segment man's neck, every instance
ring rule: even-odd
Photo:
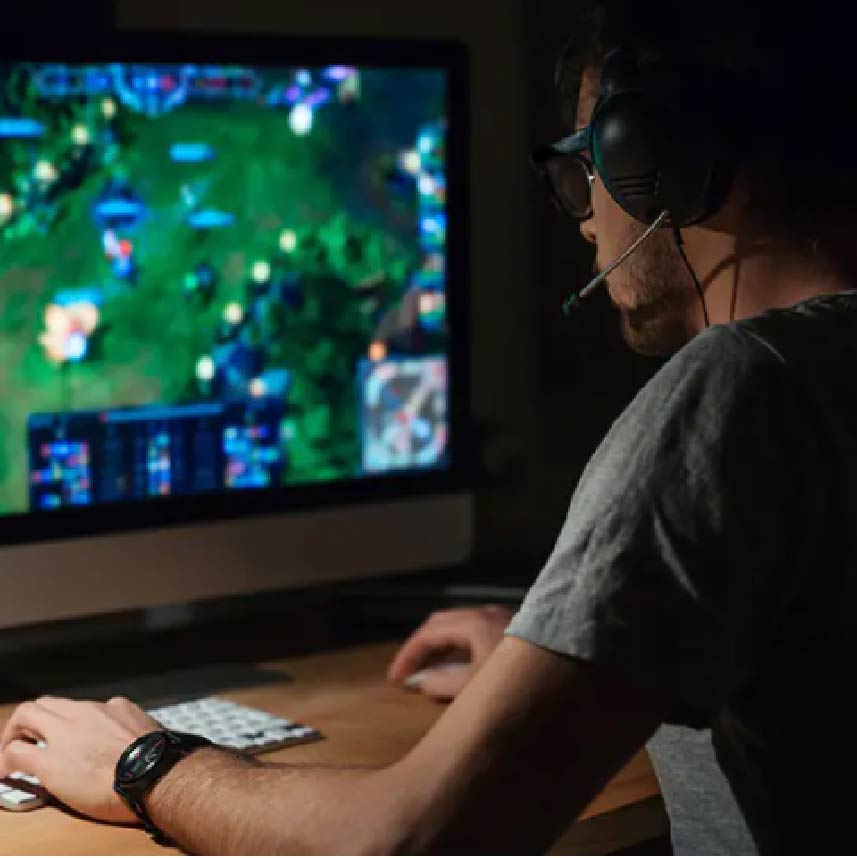
[[[709,232],[688,244],[696,259],[694,264],[704,290],[706,304],[711,324],[718,324],[758,315],[766,310],[789,307],[815,296],[839,292],[857,285],[844,283],[820,264],[814,264],[808,255],[796,253],[794,248],[780,242],[761,240],[743,243],[733,235]]]

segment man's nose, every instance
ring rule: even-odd
[[[591,216],[579,224],[580,231],[585,240],[594,245],[596,244],[596,235],[593,223],[593,219]]]

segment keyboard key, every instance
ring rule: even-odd
[[[23,781],[31,785],[39,786],[42,784],[37,777],[20,772],[15,772],[9,775],[9,779],[12,780]]]
[[[40,807],[44,804],[44,799],[41,797],[20,789],[11,789],[0,793],[0,807],[4,808],[11,811],[22,811],[34,809]]]

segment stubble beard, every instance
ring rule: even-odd
[[[611,286],[611,299],[618,309],[621,335],[630,348],[642,355],[655,357],[672,355],[693,337],[688,323],[692,309],[691,300],[696,298],[683,262],[670,237],[663,233],[656,233],[631,256],[607,281]]]

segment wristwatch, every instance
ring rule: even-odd
[[[115,772],[114,789],[137,817],[148,834],[160,845],[171,845],[169,839],[154,824],[145,807],[145,799],[157,782],[173,768],[177,763],[196,750],[214,745],[209,740],[197,735],[166,730],[149,733],[137,739],[120,756]]]

